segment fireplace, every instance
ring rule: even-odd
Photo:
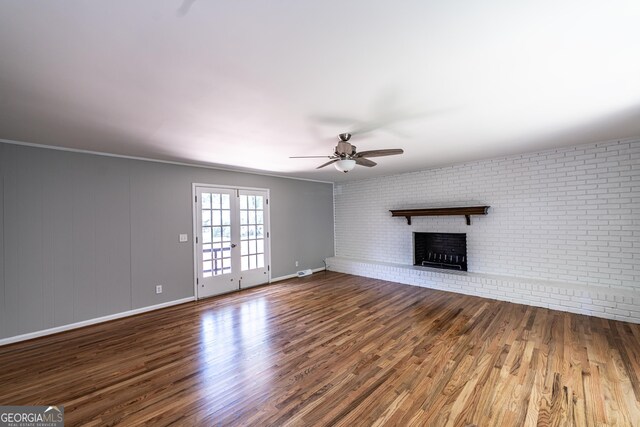
[[[439,233],[413,232],[414,248],[414,265],[454,270],[467,271],[466,233]]]

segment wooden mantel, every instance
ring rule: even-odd
[[[411,217],[418,216],[454,216],[458,215],[466,217],[467,226],[471,224],[470,215],[486,215],[489,208],[489,206],[471,206],[469,207],[452,207],[434,208],[410,209],[390,210],[393,216],[405,217],[409,225],[411,225]]]

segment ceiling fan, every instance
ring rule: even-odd
[[[353,170],[356,165],[372,167],[378,164],[370,160],[366,157],[378,157],[403,154],[403,149],[382,149],[357,152],[355,146],[349,143],[349,141],[352,135],[349,133],[343,133],[338,136],[339,141],[332,156],[294,156],[289,158],[329,158],[331,160],[317,167],[318,170],[333,163],[336,169],[345,173]]]

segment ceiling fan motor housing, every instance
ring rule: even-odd
[[[356,154],[356,147],[347,142],[339,142],[335,149],[335,153],[337,156],[344,157],[348,157],[352,156]]]

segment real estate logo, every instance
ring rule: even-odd
[[[64,410],[63,406],[0,406],[0,427],[64,427]]]

